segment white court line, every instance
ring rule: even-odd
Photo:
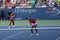
[[[3,31],[8,30],[6,31],[11,30],[25,30],[36,29],[34,28],[9,28],[11,29],[7,28],[2,28],[4,29],[0,29],[0,31],[3,30]],[[60,27],[43,27],[41,28],[35,28],[38,29],[60,29]]]
[[[15,36],[19,35],[25,31],[23,31],[18,33],[17,33],[8,37],[7,37],[2,40],[6,40]]]

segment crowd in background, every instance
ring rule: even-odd
[[[0,6],[4,5],[2,6],[6,8],[8,7],[12,8],[10,7],[15,7],[19,8],[17,7],[24,8],[30,8],[34,6],[35,0],[0,0]],[[1,3],[1,1],[2,1],[2,2]]]
[[[54,5],[59,6],[60,6],[60,0],[39,0],[37,3],[39,4],[36,4],[40,6],[38,7],[54,7]]]
[[[0,9],[1,7],[6,8],[16,8],[14,7],[19,8],[26,8],[39,7],[53,7],[55,5],[60,6],[60,0],[0,0]]]
[[[60,0],[0,0],[0,8],[3,8],[3,9],[0,10],[0,20],[2,18],[3,20],[6,14],[4,16],[4,8],[37,8],[44,7],[56,7],[54,6],[60,7]],[[8,15],[9,14],[12,12],[7,12],[9,13],[7,14],[8,16],[9,19],[9,15]],[[49,9],[50,9],[51,8],[49,8]]]

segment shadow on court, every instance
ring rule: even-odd
[[[39,35],[38,36],[34,34],[36,34],[35,31],[33,36],[31,36],[30,28],[29,30],[0,30],[0,40],[59,40],[60,38],[60,29],[38,29],[39,33]]]

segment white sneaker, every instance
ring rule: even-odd
[[[10,28],[10,27],[11,26],[7,27]]]
[[[40,33],[35,34],[38,36],[39,34]]]
[[[34,34],[31,34],[32,37]]]

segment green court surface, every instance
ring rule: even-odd
[[[60,26],[60,20],[37,20],[38,27],[39,26]],[[29,21],[27,20],[15,20],[15,25],[17,26],[28,25],[29,25]],[[8,20],[2,21],[0,19],[0,26],[8,26],[9,25],[9,21]],[[4,21],[4,25],[3,23]]]

